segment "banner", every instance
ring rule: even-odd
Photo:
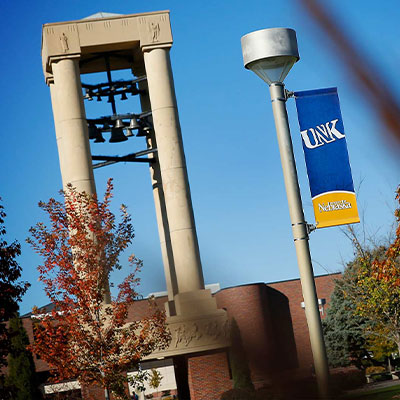
[[[337,87],[324,89],[294,92],[306,165],[317,228],[327,227],[360,222],[351,172],[343,124],[337,91]]]

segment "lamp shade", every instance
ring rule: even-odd
[[[243,36],[241,40],[244,64],[245,68],[249,69],[256,73],[259,77],[269,84],[282,82],[285,78],[295,62],[299,60],[299,56],[297,44],[296,34],[294,30],[286,28],[272,28],[255,31]]]

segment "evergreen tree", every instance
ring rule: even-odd
[[[26,291],[29,285],[25,282],[17,282],[21,275],[21,268],[16,260],[20,253],[20,244],[15,241],[10,244],[4,239],[6,232],[4,224],[4,219],[6,215],[3,210],[3,207],[0,203],[0,294],[1,292],[0,301],[0,367],[5,366],[9,347],[9,338],[6,323],[18,310],[18,306],[17,302],[20,301],[22,296]]]
[[[13,400],[35,400],[39,398],[39,394],[36,386],[35,375],[35,369],[33,359],[31,353],[26,349],[29,344],[29,340],[20,318],[17,315],[10,320],[9,324],[10,342],[11,340],[10,352],[8,358],[8,374],[6,379],[6,383],[8,387],[13,389],[14,395]]]
[[[326,348],[330,366],[335,367],[354,365],[358,368],[363,369],[369,365],[365,365],[366,361],[370,360],[370,355],[366,348],[367,342],[365,335],[366,323],[365,319],[355,314],[356,306],[354,302],[350,297],[346,296],[346,292],[352,287],[355,278],[354,271],[358,266],[354,263],[350,263],[345,270],[341,279],[336,280],[335,288],[331,296],[329,308],[328,307],[326,318],[322,321]]]
[[[1,369],[7,365],[7,358],[10,347],[10,335],[6,324],[9,319],[13,317],[18,310],[18,303],[30,284],[18,281],[21,275],[21,268],[16,259],[20,254],[20,244],[15,241],[9,244],[5,239],[6,231],[4,224],[5,213],[2,205],[0,204],[0,399],[12,399],[14,395],[5,386],[5,377]]]

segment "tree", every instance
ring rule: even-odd
[[[112,392],[115,398],[125,398],[126,370],[134,368],[142,358],[155,350],[164,348],[169,343],[169,334],[165,322],[165,314],[152,304],[149,316],[132,322],[127,321],[129,308],[138,296],[136,290],[139,280],[136,276],[143,263],[132,255],[129,260],[132,271],[118,287],[118,295],[108,305],[104,302],[110,274],[113,270],[121,268],[118,257],[129,245],[134,237],[134,233],[130,218],[125,206],[121,206],[121,222],[117,225],[114,214],[110,210],[110,202],[112,195],[112,184],[110,180],[102,202],[95,197],[78,192],[70,185],[64,194],[65,202],[61,203],[53,199],[38,204],[49,216],[49,227],[40,222],[30,230],[31,238],[27,240],[44,259],[44,264],[38,267],[40,279],[44,284],[46,293],[55,306],[52,312],[40,315],[40,310],[34,309],[38,322],[35,332],[35,341],[31,346],[32,351],[48,363],[56,381],[78,379],[81,384],[98,384],[105,388],[107,397],[108,391]]]
[[[5,239],[6,231],[4,224],[4,220],[6,216],[3,206],[0,203],[0,294],[0,369],[7,365],[7,358],[10,346],[10,334],[6,324],[9,319],[13,317],[18,310],[18,303],[30,285],[26,282],[17,281],[21,276],[21,268],[16,259],[21,254],[20,245],[16,240],[9,245]],[[0,398],[7,398],[6,390],[4,384],[4,375],[0,374]]]
[[[399,243],[400,239],[399,208],[394,212],[397,220],[397,230],[393,242],[383,246],[371,240],[372,246],[366,246],[365,241],[361,241],[353,229],[349,228],[346,234],[352,240],[354,251],[354,259],[345,268],[342,278],[337,280],[331,299],[327,315],[323,323],[326,344],[329,361],[332,366],[345,366],[351,364],[363,369],[372,364],[383,362],[395,351],[399,351],[400,325],[399,317],[400,271]],[[396,199],[400,202],[399,193],[398,188]]]
[[[354,260],[347,264],[342,278],[337,280],[328,311],[323,324],[328,356],[331,366],[342,366],[352,364],[363,369],[369,365],[382,362],[400,346],[398,341],[400,324],[397,317],[400,310],[399,298],[400,290],[399,236],[400,238],[399,209],[394,212],[397,220],[397,228],[395,237],[393,241],[384,246],[376,244],[375,240],[371,240],[372,246],[366,246],[365,241],[361,241],[355,231],[350,227],[346,234],[352,240],[354,251]],[[400,201],[398,188],[396,199]]]
[[[35,368],[31,353],[26,349],[29,344],[29,340],[21,320],[17,314],[9,321],[10,345],[11,343],[8,359],[8,373],[6,379],[6,386],[10,388],[14,391],[13,400],[34,400],[41,398],[36,384],[35,375]]]
[[[373,328],[368,334],[384,339],[388,342],[396,345],[398,351],[400,354],[400,208],[395,209],[395,215],[397,223],[396,235],[393,241],[381,255],[375,257],[372,261],[365,252],[363,248],[356,242],[357,258],[360,265],[357,275],[352,296],[356,305],[356,314],[367,319]],[[396,192],[396,200],[400,203],[400,185]]]
[[[330,366],[334,367],[347,366],[351,364],[355,365],[358,369],[365,369],[372,362],[370,354],[368,350],[366,330],[367,330],[367,323],[366,319],[356,314],[356,305],[352,297],[348,295],[353,289],[356,280],[358,265],[356,261],[348,263],[341,278],[335,281],[335,287],[331,296],[328,310],[325,318],[322,322],[327,353]]]

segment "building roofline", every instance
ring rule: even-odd
[[[235,288],[247,286],[260,285],[270,285],[300,280],[300,278],[293,278],[291,279],[284,280],[269,282],[259,282],[245,283],[243,284],[230,286],[221,288],[221,289],[213,293],[214,294],[221,292],[225,290]],[[337,272],[333,273],[329,273],[315,276],[314,279],[337,275],[342,275],[342,272]],[[40,310],[44,310],[45,311],[49,309],[51,310],[52,308],[52,303],[49,303],[41,307],[39,307]],[[29,312],[19,317],[22,318],[28,318],[32,317],[33,313]],[[135,300],[138,301],[148,300],[148,298],[144,298],[140,299]],[[163,297],[167,297],[165,296],[159,296],[161,297],[157,297],[155,298],[160,299]]]
[[[293,279],[288,279],[284,280],[269,282],[259,282],[245,283],[243,284],[230,286],[221,288],[217,293],[221,292],[225,290],[235,288],[247,286],[258,285],[270,285],[294,281],[300,281],[300,278],[291,278]],[[337,275],[342,275],[342,272],[337,272],[333,273],[329,273],[315,276],[314,279]]]
[[[284,280],[269,282],[264,283],[267,285],[281,283],[293,281],[298,281],[301,279],[299,278],[294,278],[290,279]],[[337,275],[342,275],[342,272],[338,271],[339,272],[330,273],[319,275],[314,276],[314,279],[330,276]]]

